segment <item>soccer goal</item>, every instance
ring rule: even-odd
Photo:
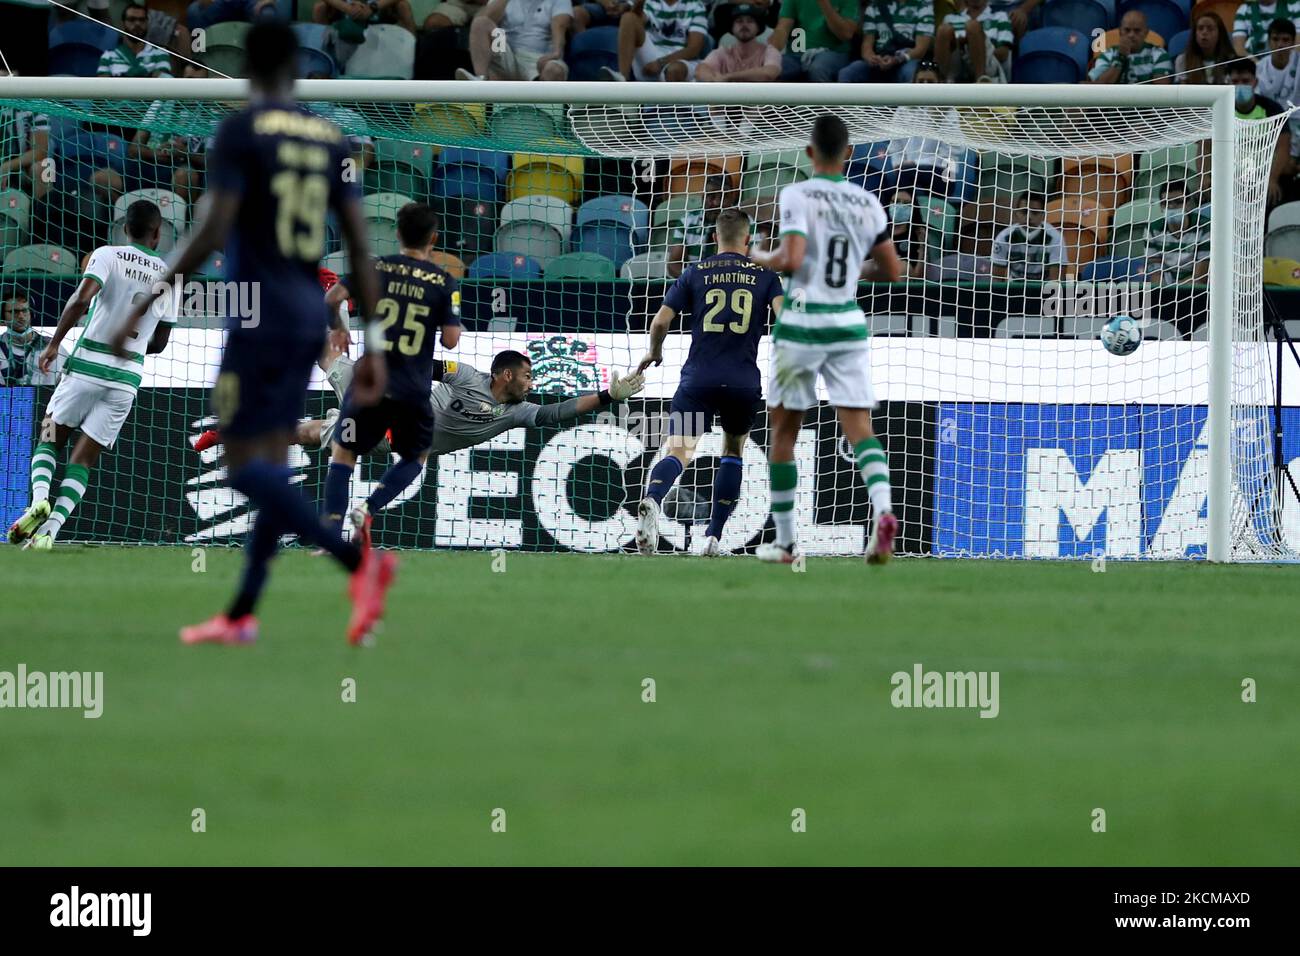
[[[373,252],[396,252],[395,211],[411,199],[429,202],[442,214],[439,262],[461,280],[466,331],[454,358],[483,369],[505,347],[530,354],[540,402],[598,388],[645,353],[647,324],[680,267],[713,252],[711,221],[718,208],[739,205],[753,217],[753,243],[774,241],[780,188],[811,174],[802,151],[814,117],[831,110],[847,121],[854,149],[846,172],[887,204],[907,281],[859,284],[855,295],[869,319],[878,429],[888,452],[905,553],[941,556],[1287,559],[1300,547],[1300,507],[1277,482],[1276,461],[1300,458],[1300,380],[1287,368],[1282,419],[1274,417],[1275,366],[1263,332],[1263,225],[1269,166],[1283,119],[1237,122],[1231,87],[449,83],[332,80],[300,82],[298,96],[352,136],[353,161],[342,171],[363,186]],[[4,295],[23,290],[39,323],[51,327],[94,246],[120,241],[125,206],[143,194],[164,211],[164,252],[190,229],[203,185],[203,154],[219,120],[245,92],[241,80],[0,79],[7,160],[22,153],[26,132],[48,125],[49,155],[0,191]],[[557,549],[607,553],[632,547],[635,503],[662,444],[688,338],[675,331],[643,394],[623,409],[558,429],[510,431],[487,445],[440,457],[376,525],[378,542],[392,546]],[[222,286],[220,255],[195,277],[169,350],[146,361],[142,391],[117,447],[107,455],[63,541],[237,542],[249,525],[245,502],[224,484],[220,446],[195,454],[190,442],[212,422],[207,396],[221,351],[220,315],[257,306]],[[827,405],[810,411],[798,445],[800,543],[807,554],[860,554],[866,541],[871,505]],[[25,503],[28,458],[48,385],[0,390],[4,522]],[[715,426],[665,505],[664,540],[684,552],[700,546],[721,434]],[[722,545],[739,552],[770,533],[763,419],[744,452],[745,485]],[[1136,319],[1142,345],[1122,357],[1102,347],[1100,328],[1117,315]],[[326,454],[307,444],[293,454],[306,488],[320,496]],[[306,414],[323,418],[337,403],[322,374],[313,385]],[[338,233],[329,232],[322,264],[346,272]],[[358,469],[353,495],[363,497],[384,462]]]

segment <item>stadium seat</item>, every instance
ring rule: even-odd
[[[630,229],[633,244],[645,244],[649,239],[650,210],[644,203],[632,196],[609,195],[590,200],[577,209],[575,226],[580,227],[596,224],[611,223],[624,226]]]
[[[245,40],[251,26],[248,22],[228,21],[213,24],[205,29],[207,50],[203,56],[203,63],[213,72],[239,78],[244,75]]]
[[[462,104],[450,103],[419,103],[415,105],[412,121],[413,127],[441,140],[481,138],[485,135],[487,112],[485,104],[473,103]]]
[[[662,248],[651,252],[640,253],[625,261],[620,271],[620,278],[635,281],[667,281],[670,277],[667,271],[667,264],[665,252]]]
[[[184,233],[188,219],[188,208],[184,200],[168,189],[151,188],[128,192],[119,197],[114,206],[111,240],[116,244],[128,245],[131,241],[125,230],[125,220],[129,206],[137,200],[144,199],[151,201],[159,208],[163,221],[157,252],[162,256],[173,250]]]
[[[38,272],[58,276],[74,276],[80,273],[78,258],[75,253],[59,246],[43,244],[21,246],[9,252],[5,257],[1,271],[7,274],[28,273]]]
[[[1265,256],[1272,258],[1300,260],[1300,225],[1296,226],[1286,226],[1270,231],[1265,237]]]
[[[548,225],[559,233],[563,241],[567,242],[571,233],[573,221],[573,209],[564,201],[548,195],[522,197],[507,203],[501,208],[501,226],[517,221],[533,221]]]
[[[22,190],[14,189],[5,189],[0,192],[0,247],[13,248],[24,245],[28,234],[30,219],[31,198]]]
[[[940,242],[929,240],[926,245],[932,249],[941,248],[947,249],[956,244],[958,216],[957,210],[947,202],[939,197],[931,196],[927,199],[923,196],[918,198],[922,220],[928,231],[939,236]]]
[[[1095,156],[1082,159],[1062,159],[1060,192],[1064,195],[1074,194],[1095,196],[1104,205],[1115,208],[1129,201],[1129,196],[1133,175],[1133,157],[1127,153],[1116,156]]]
[[[1103,32],[1112,25],[1114,18],[1113,3],[1108,4],[1098,0],[1048,0],[1041,8],[1042,27],[1046,28],[1059,27],[1081,32],[1087,37],[1091,37],[1093,31],[1099,29]]]
[[[1167,51],[1172,61],[1184,52],[1190,40],[1191,34],[1191,30],[1185,30],[1173,36],[1169,41],[1167,47]],[[1230,23],[1227,27],[1230,32],[1231,28]]]
[[[613,262],[601,255],[590,252],[574,252],[555,259],[546,271],[545,277],[548,281],[559,280],[609,281],[616,278],[616,268]]]
[[[1293,288],[1300,287],[1300,262],[1293,259],[1270,257],[1265,257],[1263,264],[1263,280],[1266,285],[1280,286]]]
[[[779,195],[781,189],[788,185],[808,179],[808,175],[803,169],[789,165],[767,165],[743,171],[741,176],[740,203],[743,207],[749,207],[757,204],[762,198]]]
[[[48,68],[51,74],[88,77],[97,75],[98,66],[104,50],[92,44],[66,41],[50,47],[48,53]]]
[[[1128,0],[1120,4],[1117,14],[1121,18],[1130,11],[1136,10],[1142,12],[1146,17],[1149,30],[1158,34],[1167,40],[1190,27],[1189,10],[1174,0]],[[1228,30],[1232,29],[1231,24],[1227,24]]]
[[[388,219],[376,219],[367,223],[367,239],[369,243],[371,253],[376,256],[394,255],[399,253],[401,245],[396,222]]]
[[[440,248],[455,255],[464,261],[469,262],[476,257],[492,251],[494,238],[498,225],[498,206],[493,202],[471,199],[454,199],[441,203],[442,230],[438,244]]]
[[[734,190],[739,187],[739,177],[743,161],[741,156],[716,156],[706,157],[676,158],[670,163],[667,190],[668,195],[684,193],[704,193],[710,175],[725,175],[728,179],[728,188]]]
[[[205,262],[198,268],[197,276],[224,279],[226,258],[224,252],[219,251],[211,254]],[[346,269],[346,262],[343,267]]]
[[[1071,194],[1051,201],[1046,205],[1046,222],[1058,227],[1085,228],[1091,230],[1099,241],[1104,242],[1108,233],[1111,210],[1099,202],[1096,196]]]
[[[589,29],[572,37],[565,60],[569,67],[569,79],[573,81],[600,81],[604,79],[602,70],[607,67],[616,70],[618,66],[617,42],[618,26],[606,26]]]
[[[356,50],[346,64],[346,76],[353,78],[376,79],[409,79],[413,77],[416,42],[415,36],[400,26],[391,24],[373,23],[366,25],[365,40]]]
[[[563,138],[566,122],[563,106],[555,104],[502,104],[493,106],[489,118],[488,133],[492,140],[516,148],[527,145],[536,148],[558,145],[564,142]]]
[[[633,232],[628,226],[611,222],[594,222],[576,228],[571,241],[571,251],[575,253],[593,253],[611,261],[615,270],[634,254],[633,239]]]
[[[1118,259],[1142,255],[1145,247],[1145,238],[1151,224],[1162,219],[1165,214],[1160,202],[1134,201],[1116,208],[1111,224],[1112,256]],[[1132,250],[1133,246],[1137,247],[1136,254]]]
[[[323,74],[329,78],[336,78],[339,73],[338,66],[334,56],[334,34],[330,27],[313,23],[294,23],[290,24],[299,42],[297,69],[297,78],[306,78],[314,74]]]
[[[1300,225],[1300,201],[1294,201],[1277,206],[1268,214],[1267,227],[1268,231],[1288,226]],[[0,193],[0,202],[6,194]]]
[[[363,196],[362,203],[363,217],[369,222],[385,221],[395,223],[399,209],[413,201],[409,196],[397,193],[377,193]]]
[[[530,219],[518,219],[502,225],[495,233],[493,244],[494,252],[503,253],[519,253],[531,257],[544,269],[555,259],[564,253],[565,242],[558,230],[544,222]]]
[[[428,144],[388,139],[376,139],[375,144],[375,162],[373,167],[366,170],[368,183],[373,183],[376,192],[390,192],[403,193],[418,199],[427,199],[431,192],[436,147]]]
[[[853,146],[845,176],[851,182],[877,194],[888,192],[893,189],[893,164],[888,152],[889,142],[885,140]]]
[[[1237,9],[1241,5],[1239,0],[1201,0],[1194,4],[1189,22],[1194,25],[1197,18],[1204,13],[1216,13],[1229,31],[1232,31]]]
[[[501,151],[459,147],[444,147],[438,155],[438,166],[463,165],[473,165],[482,167],[490,171],[498,182],[504,183],[511,168],[511,156]]]
[[[499,199],[499,182],[493,170],[483,166],[456,163],[452,164],[440,164],[435,174],[432,193],[435,197],[446,200],[459,199],[496,203]]]
[[[468,270],[468,279],[517,281],[538,279],[542,278],[543,270],[535,260],[521,254],[503,253],[493,253],[488,255],[480,256],[471,263]]]
[[[348,252],[345,250],[331,253],[323,257],[321,261],[321,266],[334,272],[341,277],[345,277],[350,274],[351,269],[349,256]]]
[[[1125,258],[1119,259],[1108,257],[1097,259],[1083,266],[1079,275],[1080,279],[1086,281],[1118,281],[1140,279],[1145,276],[1146,262],[1144,258]]]
[[[104,52],[115,49],[119,42],[119,35],[115,29],[107,24],[83,18],[78,18],[54,26],[48,33],[48,43],[51,48],[64,43],[78,43],[93,46]]]
[[[432,262],[445,271],[458,281],[464,278],[466,274],[466,265],[461,259],[449,253],[438,251],[434,251],[431,256]]]
[[[1090,46],[1088,35],[1065,27],[1047,27],[1027,32],[1021,39],[1019,53],[1011,72],[1016,83],[1076,83],[1086,75]]]
[[[513,168],[506,177],[506,199],[511,200],[532,195],[550,195],[563,200],[571,206],[578,206],[582,193],[584,170],[582,157],[521,153],[515,155]]]

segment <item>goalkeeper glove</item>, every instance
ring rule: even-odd
[[[625,376],[613,375],[608,391],[612,400],[617,402],[621,402],[643,390],[645,383],[644,375],[637,373],[632,373]]]

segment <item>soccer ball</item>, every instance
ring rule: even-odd
[[[1116,316],[1107,321],[1100,331],[1100,341],[1107,351],[1118,356],[1126,356],[1133,353],[1142,342],[1142,332],[1136,320],[1129,316]]]

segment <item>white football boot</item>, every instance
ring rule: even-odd
[[[641,555],[652,555],[656,553],[659,538],[658,521],[660,514],[660,508],[657,502],[647,497],[638,504],[638,523],[635,539],[638,551]]]

